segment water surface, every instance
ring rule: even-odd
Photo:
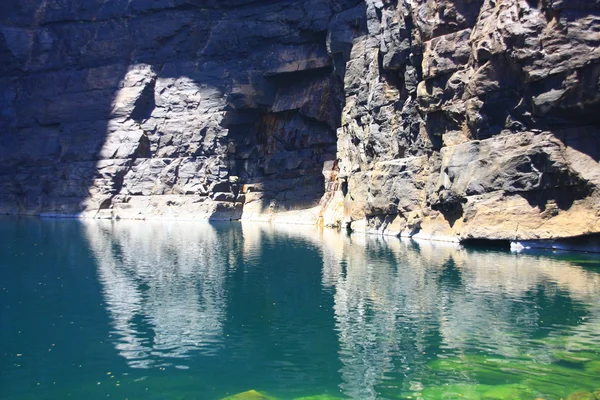
[[[219,399],[249,391],[235,399],[254,398],[296,399],[306,397],[317,399],[456,399],[559,399],[600,389],[600,259],[580,253],[520,255],[494,250],[468,250],[441,244],[407,242],[299,227],[171,222],[45,220],[0,218],[0,399]]]

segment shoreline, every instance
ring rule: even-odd
[[[318,229],[347,230],[351,235],[362,234],[366,236],[376,236],[384,238],[395,238],[401,241],[430,242],[460,247],[491,247],[502,248],[518,254],[538,250],[600,254],[600,234],[592,234],[560,238],[532,240],[520,240],[481,238],[473,238],[463,239],[457,236],[453,237],[445,235],[425,234],[418,233],[411,236],[385,231],[380,231],[328,226],[324,226],[320,221],[320,217],[314,214],[314,209],[273,214],[255,214],[239,218],[227,218],[223,215],[207,218],[203,217],[185,216],[145,215],[138,218],[124,217],[119,216],[113,217],[79,214],[44,213],[34,214],[0,214],[1,217],[52,219],[66,219],[86,221],[95,220],[130,221],[197,222],[213,223],[228,222],[286,225],[312,226]]]

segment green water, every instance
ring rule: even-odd
[[[237,395],[236,399],[398,399],[529,399],[594,398],[593,390],[600,390],[600,258],[588,255],[539,253],[534,255],[518,255],[500,251],[469,250],[433,243],[417,243],[287,226],[163,222],[45,220],[0,218],[0,399],[218,399]]]

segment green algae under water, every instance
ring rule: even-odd
[[[600,258],[591,255],[542,253],[520,255],[494,250],[467,250],[448,245],[346,235],[332,231],[274,225],[167,222],[41,220],[1,218],[0,223],[0,399],[232,399],[236,400],[295,399],[600,399]]]

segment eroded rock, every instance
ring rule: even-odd
[[[497,1],[454,0],[450,1],[418,1],[394,3],[367,1],[367,6],[376,9],[368,28],[354,32],[354,47],[347,57],[345,73],[345,106],[338,135],[339,176],[349,187],[341,202],[345,208],[342,221],[356,230],[457,241],[474,238],[532,240],[574,236],[598,232],[600,211],[598,207],[599,135],[597,116],[600,89],[596,71],[600,61],[597,51],[600,37],[592,26],[599,10],[598,4],[570,1],[534,3],[525,0]],[[408,38],[409,55],[399,63],[390,63],[389,50],[399,46],[399,38]]]

